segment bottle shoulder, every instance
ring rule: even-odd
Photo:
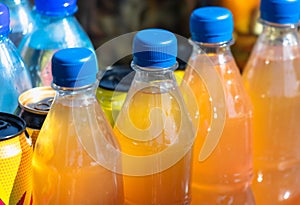
[[[186,71],[187,75],[196,75],[198,69],[215,69],[217,72],[222,81],[227,81],[229,80],[234,81],[241,82],[241,75],[240,70],[237,65],[234,58],[231,54],[199,54],[201,55],[196,55],[191,57],[188,63],[188,70],[193,69],[191,70],[197,71],[191,73],[187,72]]]
[[[226,108],[227,116],[231,118],[243,117],[252,113],[252,107],[249,96],[247,94],[245,88],[243,84],[242,77],[239,69],[234,59],[231,55],[225,56],[221,55],[221,61],[220,56],[216,55],[212,55],[206,58],[210,60],[208,64],[203,64],[202,62],[198,62],[197,59],[195,61],[191,60],[191,66],[188,66],[186,72],[184,79],[187,80],[187,84],[191,87],[196,96],[201,96],[200,92],[207,92],[206,84],[208,83],[204,82],[202,78],[196,70],[199,69],[215,69],[220,78],[222,87],[225,95]],[[200,59],[203,57],[199,57]]]
[[[299,85],[300,79],[300,57],[299,53],[300,49],[298,47],[296,50],[292,51],[287,48],[284,55],[280,55],[276,58],[272,55],[262,55],[259,53],[253,53],[245,68],[243,72],[243,78],[245,85],[247,89],[252,95],[268,97],[284,97],[282,98],[300,96],[300,89]]]
[[[227,114],[229,118],[233,118],[245,116],[251,116],[252,111],[252,107],[249,96],[248,95],[245,89],[242,79],[241,73],[233,57],[231,60],[225,63],[216,65],[216,69],[217,69],[223,82],[224,91],[225,95],[227,110]]]
[[[8,5],[10,11],[10,15],[11,25],[12,29],[16,29],[19,30],[22,28],[26,28],[32,25],[34,21],[34,19],[31,12],[31,8],[29,4],[25,2],[22,3],[17,5],[16,4],[10,5]]]
[[[74,159],[76,161],[81,159],[84,164],[92,160],[90,156],[86,155],[86,152],[83,153],[80,151],[90,147],[93,151],[98,145],[98,149],[103,144],[96,144],[102,142],[96,140],[92,143],[88,140],[95,138],[99,138],[114,140],[112,131],[104,116],[100,106],[96,99],[89,103],[84,105],[82,100],[78,104],[70,103],[71,99],[63,99],[64,97],[58,100],[56,97],[41,129],[37,142],[36,151],[43,154],[45,150],[50,152],[46,156],[52,159],[57,157],[54,155],[50,155],[58,152],[69,158],[72,154],[77,153]],[[84,155],[84,159],[80,158]]]
[[[24,62],[23,61],[15,46],[11,41],[11,40],[6,37],[4,39],[3,36],[0,40],[0,63],[5,67],[12,67],[16,69],[19,68],[25,68]]]
[[[29,47],[39,50],[57,49],[71,47],[86,47],[93,48],[91,41],[88,36],[74,16],[63,17],[65,18],[41,19],[37,19],[33,31],[29,35],[25,36],[20,45],[19,48],[20,51]]]

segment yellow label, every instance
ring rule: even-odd
[[[10,200],[10,196],[12,192],[14,186],[14,182],[16,178],[21,160],[22,153],[21,144],[20,146],[19,136],[8,140],[0,141],[0,199],[5,204],[9,204]]]
[[[32,169],[31,165],[32,155],[32,148],[29,144],[23,132],[20,136],[12,138],[8,140],[0,141],[0,201],[7,205],[13,205],[20,204],[29,205],[31,200],[32,184]]]

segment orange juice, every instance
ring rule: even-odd
[[[143,30],[136,33],[133,40],[132,52],[133,56],[132,67],[135,71],[135,75],[121,110],[119,113],[114,126],[114,132],[120,147],[122,163],[122,172],[124,184],[124,197],[126,205],[186,205],[190,204],[191,149],[195,135],[195,131],[192,122],[182,95],[180,92],[173,72],[179,64],[176,62],[177,50],[177,39],[174,34],[166,30],[153,28]]]
[[[279,204],[282,205],[291,205],[300,204],[300,189],[299,185],[300,179],[300,140],[299,136],[300,130],[298,123],[300,120],[300,91],[298,86],[300,78],[300,49],[296,46],[286,47],[274,46],[257,53],[253,53],[251,60],[245,69],[243,76],[246,88],[251,98],[254,108],[254,171],[253,190],[258,204],[271,205]]]
[[[191,149],[195,135],[195,131],[192,122],[182,95],[179,90],[173,71],[178,65],[176,61],[177,49],[177,37],[172,33],[166,30],[153,28],[143,30],[136,33],[133,42],[133,59],[131,66],[135,71],[135,75],[121,110],[118,115],[114,128],[114,132],[119,143],[122,156],[122,172],[124,184],[124,196],[126,205],[151,205],[155,204],[166,205],[186,205],[190,204]]]
[[[118,205],[123,203],[123,184],[122,177],[115,172],[115,168],[119,163],[118,155],[111,154],[110,150],[118,150],[118,146],[115,140],[112,130],[105,117],[100,105],[97,100],[95,93],[99,83],[96,78],[97,70],[97,63],[95,54],[90,50],[86,48],[68,48],[56,52],[52,59],[52,71],[53,79],[52,88],[57,92],[41,129],[37,139],[33,157],[33,203],[38,204],[95,204]]]
[[[223,83],[226,100],[226,119],[223,132],[217,145],[211,153],[206,159],[199,159],[199,154],[202,149],[207,133],[208,135],[211,116],[211,110],[210,106],[209,95],[202,80],[194,69],[200,65],[196,57],[191,60],[183,80],[188,83],[196,97],[200,113],[200,117],[197,137],[193,149],[192,197],[192,204],[198,205],[203,204],[255,204],[250,186],[252,171],[252,140],[251,121],[252,117],[251,112],[251,104],[243,86],[239,71],[235,63],[234,59],[223,55],[209,54],[209,57],[216,66],[214,67],[218,72]],[[223,59],[223,63],[219,63],[219,59]]]
[[[108,123],[96,116],[104,115],[96,99],[87,105],[79,105],[74,108],[70,106],[72,104],[64,104],[65,100],[60,102],[55,101],[45,121],[41,131],[37,142],[33,160],[33,187],[42,187],[41,189],[33,188],[33,198],[34,204],[95,204],[118,205],[123,203],[122,181],[121,176],[106,169],[100,165],[89,154],[81,142],[80,135],[87,138],[94,135],[99,136],[103,135],[96,128],[103,130],[107,129]]]
[[[191,88],[196,98],[199,109],[199,118],[197,134],[193,149],[192,188],[192,205],[204,205],[208,204],[227,205],[254,205],[255,203],[251,188],[252,173],[253,169],[252,156],[252,107],[243,85],[241,75],[231,52],[230,46],[232,45],[233,20],[231,12],[228,9],[220,7],[203,7],[194,10],[191,15],[190,20],[191,43],[195,49],[189,61],[184,80]],[[225,97],[225,101],[223,105],[226,111],[225,116],[219,116],[215,114],[216,107],[214,106],[215,102],[211,98],[205,83],[204,83],[200,74],[200,70],[213,70],[217,72],[221,81]],[[223,130],[216,136],[211,135],[215,129],[211,120],[221,117],[225,120]],[[205,55],[211,63],[202,63]]]
[[[120,144],[122,152],[130,155],[139,156],[145,156],[154,155],[163,151],[174,144],[180,142],[177,135],[180,129],[185,131],[184,134],[189,135],[194,132],[181,126],[181,120],[186,120],[174,93],[170,92],[165,92],[156,87],[147,87],[135,93],[132,97],[128,105],[128,115],[131,123],[139,129],[144,130],[151,127],[151,121],[161,121],[161,114],[165,115],[166,119],[164,128],[159,135],[151,140],[145,141],[132,140],[125,135],[123,131],[118,129],[118,126],[115,126],[114,131]],[[189,188],[191,151],[189,151],[173,165],[162,171],[144,176],[134,176],[124,175],[123,179],[124,181],[125,204],[132,205],[148,205],[152,204],[171,205],[175,205],[190,204],[190,199]],[[156,164],[152,166],[158,169],[164,162],[157,157]],[[153,108],[160,108],[162,113],[160,114],[157,113],[153,114]],[[124,120],[124,112],[120,111],[119,118]],[[128,134],[135,135],[129,130]]]

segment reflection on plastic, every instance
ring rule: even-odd
[[[226,113],[224,92],[222,83],[220,79],[219,75],[214,67],[213,63],[200,48],[200,52],[197,56],[197,58],[192,57],[188,62],[188,66],[192,67],[195,72],[196,77],[202,80],[206,88],[209,95],[209,102],[206,103],[210,106],[211,113],[209,125],[208,132],[207,136],[206,136],[202,147],[198,156],[198,161],[203,161],[208,158],[213,151],[217,145],[220,139],[224,126],[226,117],[225,116]],[[195,128],[202,129],[199,126],[199,121],[202,110],[198,107],[197,102],[191,101],[187,101],[188,108],[191,114]],[[188,93],[193,91],[187,91],[187,89],[191,89],[188,84],[188,79],[183,78],[183,82],[181,86],[183,93]],[[196,104],[190,104],[194,102]],[[202,92],[199,90],[200,94]]]

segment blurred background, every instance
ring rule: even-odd
[[[146,28],[154,27],[167,29],[179,35],[189,38],[189,17],[193,9],[204,6],[222,6],[230,9],[234,16],[235,30],[234,37],[235,43],[232,47],[232,52],[236,59],[238,66],[242,71],[256,38],[260,31],[260,26],[257,21],[258,17],[259,0],[249,0],[245,1],[237,0],[108,0],[78,0],[78,5],[79,9],[76,16],[90,37],[94,45],[95,49],[105,42],[113,38],[126,33],[140,30]]]
[[[154,27],[166,29],[184,37],[189,38],[189,17],[193,9],[205,6],[222,6],[230,9],[234,17],[235,28],[234,37],[235,43],[232,47],[233,54],[240,69],[244,67],[256,38],[260,31],[260,25],[257,21],[258,15],[259,0],[249,0],[245,1],[237,0],[77,0],[78,7],[77,18],[91,39],[95,48],[96,49],[105,42],[125,33],[136,31],[146,28]],[[33,5],[33,0],[31,1]]]

